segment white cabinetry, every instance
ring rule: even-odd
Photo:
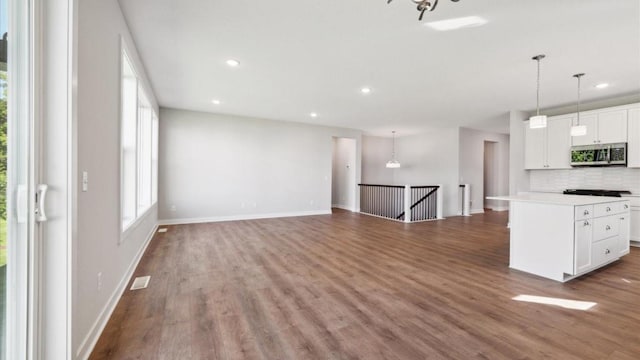
[[[592,265],[591,259],[592,257],[592,237],[593,229],[591,221],[588,219],[575,221],[575,252],[574,273],[580,273],[589,269]]]
[[[597,143],[598,139],[598,116],[594,114],[590,115],[584,114],[586,115],[581,114],[580,119],[580,125],[585,126],[587,130],[586,134],[581,136],[572,137],[571,141],[573,146],[584,145],[591,145]]]
[[[572,122],[572,116],[549,117],[547,128],[535,129],[529,129],[529,121],[525,122],[525,169],[566,169],[571,168],[570,163],[570,151],[571,143],[570,130]]]
[[[630,240],[634,242],[633,246],[640,246],[640,197],[625,197],[625,199],[629,199],[631,202],[631,210],[629,218],[630,220]]]
[[[600,110],[596,113],[581,114],[580,124],[587,126],[587,134],[583,136],[577,136],[572,138],[572,145],[581,145],[615,143],[627,142],[627,119],[628,109],[605,111]]]
[[[628,167],[640,167],[640,108],[634,108],[629,110],[628,115]]]
[[[629,253],[630,213],[630,201],[623,199],[536,193],[527,193],[514,196],[490,198],[510,201],[510,232],[510,267],[558,281],[564,282],[606,265]]]

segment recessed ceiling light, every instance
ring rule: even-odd
[[[366,94],[367,94],[371,93],[372,89],[368,87],[364,87],[360,89],[361,93]]]
[[[221,101],[217,99],[213,99],[215,100],[212,100],[212,103],[215,105],[220,105],[221,103]]]
[[[314,112],[310,113],[310,115],[313,119],[314,118],[318,117],[318,114]]]
[[[226,64],[231,67],[236,67],[240,65],[240,62],[238,60],[232,59],[230,59],[226,61]]]
[[[601,83],[595,86],[598,89],[604,89],[608,87],[610,85],[607,83]]]
[[[425,25],[430,27],[438,31],[447,31],[454,30],[462,28],[470,27],[474,27],[483,25],[487,23],[486,19],[476,16],[471,16],[467,17],[464,17],[432,22],[425,23]]]

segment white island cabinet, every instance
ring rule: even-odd
[[[510,267],[516,269],[558,281],[564,282],[608,264],[629,253],[630,233],[630,201],[622,198],[535,193],[527,193],[514,196],[489,197],[489,199],[510,201]]]

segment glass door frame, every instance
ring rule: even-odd
[[[8,55],[7,68],[8,80],[7,167],[7,237],[8,241],[7,292],[7,359],[32,359],[35,338],[32,333],[35,329],[36,309],[35,303],[34,270],[35,261],[34,244],[35,227],[34,218],[35,205],[29,194],[34,194],[35,186],[34,138],[35,134],[34,98],[33,27],[34,14],[32,1],[9,0],[7,4],[8,8]]]

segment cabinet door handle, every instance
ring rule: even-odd
[[[606,229],[607,231],[611,229],[612,228],[608,225],[607,224]]]
[[[625,219],[626,218],[622,217],[619,219],[624,221]]]
[[[588,210],[584,210],[583,216],[584,215],[586,216],[589,215],[589,211]]]
[[[605,252],[605,254],[610,254],[610,250],[608,249],[606,249]]]
[[[610,206],[609,208],[608,206],[606,209],[607,212],[610,212],[611,210]]]
[[[624,209],[628,209],[628,205],[626,203],[624,206]]]
[[[584,226],[588,226],[591,224],[587,221],[584,221],[583,227]]]

